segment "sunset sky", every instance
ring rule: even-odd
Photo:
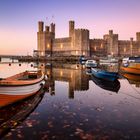
[[[38,28],[36,23],[40,20],[46,21],[44,22],[48,24],[52,22],[56,22],[56,37],[63,37],[68,36],[68,20],[74,20],[77,28],[86,28],[90,30],[90,38],[102,38],[104,34],[108,33],[108,30],[113,29],[115,33],[119,34],[119,40],[129,40],[131,36],[135,38],[136,32],[140,31],[140,0],[0,0],[0,54],[10,54],[23,55],[32,54],[33,50],[37,48],[37,37],[36,33]]]

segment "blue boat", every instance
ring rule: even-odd
[[[114,81],[118,79],[119,77],[118,73],[116,72],[109,72],[104,70],[93,68],[91,70],[93,75],[98,78],[103,79],[109,81]]]

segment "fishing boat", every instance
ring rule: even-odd
[[[117,72],[110,72],[103,70],[94,68],[90,69],[92,70],[92,74],[96,77],[104,80],[110,81],[114,81],[119,78],[119,76]]]
[[[136,63],[140,63],[140,57],[137,57],[133,56],[131,57],[127,57],[122,59],[122,63],[128,63],[126,62],[131,63],[131,62],[134,63],[132,62]]]
[[[140,75],[140,63],[132,63],[134,64],[131,63],[127,66],[122,66],[120,67],[120,71],[123,73],[128,73]]]
[[[30,96],[34,94],[38,91],[39,91],[42,86],[44,83],[44,74],[40,71],[26,71],[21,73],[20,73],[10,77],[3,79],[0,80],[0,108],[4,106],[8,105],[21,100]]]
[[[17,103],[10,105],[12,106],[7,106],[0,109],[0,139],[4,137],[9,131],[17,126],[23,122],[30,114],[31,113],[32,113],[41,101],[44,95],[44,91],[41,89],[37,92],[38,93],[26,99],[21,101],[22,102],[15,102]]]
[[[117,93],[119,91],[120,87],[120,82],[117,80],[116,80],[112,82],[113,81],[108,81],[98,78],[93,75],[92,74],[92,78],[91,76],[93,82],[98,86],[102,88],[103,89],[115,92]]]
[[[86,69],[87,68],[90,68],[95,67],[93,68],[97,67],[97,62],[94,60],[87,60],[85,64]]]
[[[99,63],[102,64],[117,63],[118,63],[118,59],[112,58],[108,59],[100,59]]]

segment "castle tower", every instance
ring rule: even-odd
[[[107,54],[113,56],[118,56],[119,52],[118,51],[118,34],[113,34],[113,30],[109,30],[109,34],[107,40],[108,47],[107,50]]]
[[[73,37],[74,35],[74,41],[73,39],[74,43],[74,50],[75,50],[72,55],[74,55],[81,56],[79,55],[89,56],[90,55],[89,51],[90,53],[89,42],[89,30],[85,29],[76,29],[75,28],[74,33]]]
[[[113,30],[109,30],[109,34],[110,36],[113,35]]]
[[[44,22],[40,21],[38,23],[38,32],[43,32],[44,28]]]
[[[74,30],[75,26],[74,28],[75,24],[74,21],[69,21],[69,37],[72,37],[74,32]]]
[[[52,22],[50,26],[51,30],[50,32],[51,34],[51,38],[54,39],[55,39],[55,24],[53,23]]]
[[[37,39],[37,44],[38,52],[38,56],[41,57],[45,55],[45,41],[44,28],[44,22],[40,21],[38,22],[38,26]]]
[[[55,24],[53,23],[51,23],[50,27],[51,25],[51,32],[55,34]]]
[[[45,26],[45,32],[48,33],[49,33],[49,26]]]
[[[136,41],[139,41],[140,43],[140,32],[137,32],[136,35]]]

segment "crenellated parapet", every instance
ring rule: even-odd
[[[60,38],[55,38],[55,25],[56,24],[52,23],[49,25],[44,25],[44,21],[39,21],[38,23],[37,42],[38,50],[38,54],[40,57],[43,56],[57,56],[55,55],[64,56],[72,55],[77,56],[83,55],[88,56],[106,56],[111,55],[116,57],[117,56],[131,56],[136,55],[140,56],[140,32],[136,32],[136,41],[132,38],[129,39],[131,40],[118,40],[119,37],[118,34],[113,34],[113,30],[109,30],[109,32],[102,37],[104,38],[100,39],[96,38],[92,39],[89,38],[90,34],[89,29],[75,28],[75,22],[71,20],[70,22],[69,20],[69,33],[68,37]]]
[[[48,55],[51,55],[52,53],[53,40],[55,39],[55,24],[53,23],[50,24],[50,26],[46,25],[45,27],[45,31],[44,28],[44,23],[43,21],[39,21],[38,24],[37,40],[38,48],[38,54],[40,57]]]

